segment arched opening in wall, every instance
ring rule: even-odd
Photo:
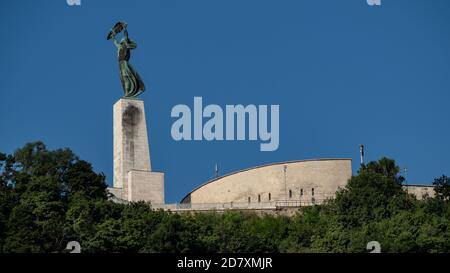
[[[311,192],[313,197],[314,195],[314,188],[313,187]]]
[[[258,203],[262,202],[261,201],[261,195],[258,195]]]
[[[303,189],[300,189],[300,197],[304,196],[303,195]]]
[[[268,200],[271,201],[271,193],[268,193]]]
[[[289,190],[289,198],[292,198],[292,190]]]
[[[252,202],[251,201],[251,197],[248,197],[248,203]]]

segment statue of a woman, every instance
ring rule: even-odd
[[[128,34],[125,23],[119,22],[113,29],[108,36],[108,39],[112,38],[113,41],[117,48],[121,83],[124,91],[124,97],[129,98],[134,98],[141,94],[145,90],[145,86],[139,75],[129,62],[131,50],[136,48],[137,46],[136,42],[128,38]],[[116,39],[115,35],[123,29],[124,37],[119,43]],[[118,26],[120,26],[118,30]]]

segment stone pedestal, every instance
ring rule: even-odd
[[[128,173],[128,200],[135,201],[141,200],[150,202],[154,204],[164,204],[164,174],[160,173],[140,170],[130,170]]]
[[[114,104],[113,111],[114,156],[114,175],[113,182],[114,188],[110,189],[110,192],[120,199],[128,201],[147,201],[156,204],[160,204],[164,203],[164,174],[160,173],[152,172],[145,116],[144,104],[143,100],[122,98]]]

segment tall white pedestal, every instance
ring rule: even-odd
[[[113,111],[114,156],[114,174],[113,183],[114,187],[109,190],[118,198],[127,201],[146,201],[155,204],[164,204],[164,173],[152,172],[145,115],[144,103],[143,100],[122,98],[114,104]]]

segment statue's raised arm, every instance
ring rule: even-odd
[[[107,40],[111,39],[111,38],[116,36],[116,35],[124,30],[126,31],[127,25],[127,23],[120,21],[113,26],[113,27],[107,36]]]

